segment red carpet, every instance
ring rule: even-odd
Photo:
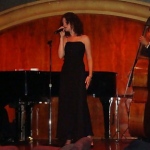
[[[15,146],[0,146],[0,150],[20,150]]]

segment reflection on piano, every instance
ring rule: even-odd
[[[11,99],[13,98],[14,100],[28,96],[29,97],[49,97],[50,93],[49,85],[50,81],[50,72],[42,71],[2,71],[4,72],[0,72],[0,98],[6,98]],[[59,76],[59,73],[57,72],[53,72],[51,75],[51,84],[56,83],[53,85],[57,84],[58,86],[59,82],[58,80]],[[51,93],[53,96],[58,95],[58,91],[57,87],[54,86],[52,89]],[[7,103],[7,101],[4,101],[4,103]],[[1,102],[2,104],[2,100],[0,100]]]
[[[10,104],[16,108],[16,116],[18,116],[16,121],[17,125],[17,133],[20,134],[22,131],[21,118],[22,108],[20,107],[24,106],[26,111],[27,112],[28,112],[29,117],[26,117],[25,134],[25,139],[31,135],[30,130],[30,119],[31,107],[32,107],[34,103],[45,100],[45,97],[48,101],[51,95],[52,96],[58,96],[59,88],[59,82],[60,72],[53,72],[51,73],[47,71],[1,71],[0,74],[0,105],[6,106],[4,105]],[[91,84],[88,90],[88,95],[93,95],[96,97],[100,98],[101,103],[102,101],[104,116],[105,134],[105,138],[108,138],[109,134],[108,135],[109,129],[109,101],[110,97],[112,97],[116,95],[116,73],[112,72],[94,72]],[[49,86],[51,82],[52,87],[50,90]],[[17,139],[21,138],[20,135],[17,135]]]
[[[24,140],[31,135],[30,130],[31,120],[31,109],[34,103],[36,103],[40,101],[45,101],[45,99],[48,101],[51,93],[51,96],[58,96],[59,80],[59,73],[54,71],[51,75],[50,73],[51,72],[41,71],[1,71],[0,74],[0,104],[3,108],[4,107],[8,104],[12,107],[16,108],[16,121],[15,119],[16,127],[16,133],[19,135],[16,135],[16,139],[19,140]],[[24,110],[26,113],[26,118],[24,123],[23,120],[24,122],[23,116]],[[49,83],[50,84],[50,83],[53,85],[50,93]],[[50,81],[50,74],[51,76],[51,82]]]
[[[114,72],[94,72],[93,75],[92,81],[90,86],[88,90],[88,94],[95,96],[93,97],[97,97],[99,98],[101,102],[103,107],[104,121],[105,137],[105,139],[108,139],[109,137],[109,113],[110,101],[109,101],[111,97],[115,97],[116,95],[116,73]]]
[[[97,71],[93,72],[93,75],[91,84],[89,88],[88,89],[88,94],[92,95],[91,94],[96,97],[111,97],[116,96],[116,73],[114,72],[102,72],[98,71],[96,72]]]

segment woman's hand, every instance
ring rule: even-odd
[[[64,37],[65,36],[64,27],[62,26],[57,30],[62,29],[63,29],[60,33],[60,37]]]
[[[87,76],[85,81],[86,87],[87,90],[89,86],[92,79],[92,77],[91,76]]]

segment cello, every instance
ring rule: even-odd
[[[128,83],[128,87],[132,85],[133,90],[134,92],[132,102],[130,103],[129,114],[129,131],[130,135],[134,137],[145,138],[150,138],[150,84],[148,84],[150,79],[150,74],[148,73],[150,66],[149,68],[149,64],[150,60],[146,51],[143,50],[147,49],[140,43],[138,51],[136,57],[135,61],[130,74]],[[143,37],[147,31],[150,30],[150,17],[149,17],[145,25],[145,28],[143,32]]]

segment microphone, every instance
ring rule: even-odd
[[[59,32],[63,31],[64,28],[59,28],[61,29],[57,29],[54,33],[54,34],[58,34]]]

